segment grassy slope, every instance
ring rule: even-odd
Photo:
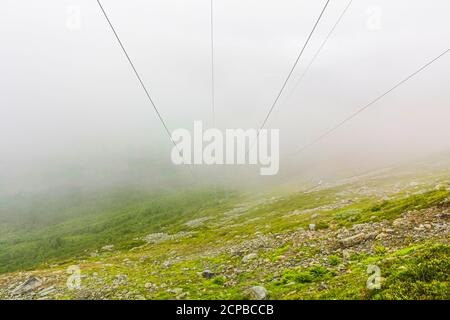
[[[165,226],[172,225],[200,216],[206,215],[214,208],[225,210],[227,205],[236,195],[223,190],[213,191],[198,190],[191,192],[162,193],[158,195],[119,193],[104,199],[102,195],[81,200],[76,206],[68,206],[64,207],[55,205],[61,211],[54,213],[45,211],[49,205],[43,201],[35,201],[35,211],[41,212],[41,221],[37,221],[33,226],[26,222],[20,223],[20,217],[13,217],[12,222],[3,224],[3,231],[0,237],[0,273],[10,271],[33,268],[44,262],[55,261],[85,254],[85,250],[93,250],[107,244],[114,244],[119,247],[125,248],[137,245],[143,241],[134,240],[150,232],[156,232]],[[59,221],[62,215],[68,217],[63,221]],[[53,223],[52,217],[57,217]]]
[[[385,248],[375,242],[368,252],[352,254],[351,258],[345,258],[339,253],[325,251],[321,244],[332,232],[364,223],[390,222],[406,212],[435,208],[439,211],[450,195],[448,188],[435,188],[437,181],[448,180],[448,174],[438,177],[427,177],[412,186],[409,179],[377,179],[320,189],[307,193],[299,192],[287,194],[275,199],[267,198],[262,201],[246,200],[235,194],[223,192],[218,198],[205,191],[164,196],[135,203],[99,214],[85,216],[56,225],[37,229],[20,237],[1,239],[0,267],[4,271],[32,267],[44,262],[59,261],[59,266],[49,267],[43,266],[33,274],[45,277],[64,273],[66,266],[79,264],[85,277],[82,291],[68,291],[64,289],[65,277],[54,279],[60,289],[54,298],[167,299],[171,298],[208,299],[220,299],[245,298],[247,288],[253,285],[265,285],[273,299],[450,299],[450,248],[448,235],[409,242],[405,240],[399,247]],[[135,238],[153,232],[176,234],[182,231],[190,233],[188,237],[170,239],[157,244],[144,245]],[[376,264],[382,269],[383,285],[381,290],[370,290],[366,288],[368,264]],[[318,238],[308,241],[290,236],[312,223],[316,224]],[[100,251],[98,256],[90,257],[84,250],[93,250],[110,243],[117,244],[114,252]],[[251,252],[258,253],[258,262],[242,264],[242,256]],[[192,226],[186,225],[186,221],[207,216],[209,221]],[[211,269],[218,276],[206,280],[200,273],[205,269]],[[8,274],[0,278],[0,288],[3,282],[17,275]],[[263,246],[253,245],[259,239],[269,242]],[[293,262],[289,265],[285,263],[286,258]],[[122,282],[117,280],[124,277],[128,280]],[[311,259],[311,265],[303,264]],[[237,199],[242,204],[236,207]],[[55,246],[54,239],[60,239]]]

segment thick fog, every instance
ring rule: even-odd
[[[187,182],[193,180],[188,168],[172,165],[170,158],[171,143],[131,69],[96,1],[56,0],[25,1],[2,0],[0,14],[0,194],[75,185],[111,185],[145,180],[150,184]],[[354,0],[348,10],[301,83],[297,83],[305,68],[347,4],[347,0],[332,0],[267,124],[267,128],[280,129],[281,160],[279,177],[264,178],[266,182],[306,177],[311,178],[368,169],[447,151],[450,147],[450,52],[445,56],[321,141],[300,153],[294,153],[450,47],[450,2],[446,0]],[[259,128],[305,41],[325,2],[314,0],[214,0],[214,20],[215,115],[218,128]],[[181,128],[192,129],[194,120],[202,120],[206,126],[212,126],[210,0],[102,0],[103,5],[170,130]],[[243,179],[242,167],[218,166],[208,178],[209,182],[234,181],[238,183],[260,178],[258,169],[250,168]]]

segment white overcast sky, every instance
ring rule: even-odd
[[[95,0],[68,1],[62,0],[2,0],[0,6],[0,179],[32,167],[67,165],[94,166],[152,153],[169,161],[170,142],[130,68]],[[293,90],[296,81],[345,6],[348,0],[332,0],[267,126],[280,129],[284,160],[292,150],[298,149],[450,47],[450,0],[355,0],[301,84]],[[247,128],[259,126],[278,92],[324,3],[316,0],[214,0],[214,16],[216,117],[219,128]],[[210,0],[102,0],[103,5],[170,129],[182,127],[192,128],[194,119],[211,123],[210,70]],[[439,61],[308,151],[310,161],[317,159],[392,159],[448,150],[450,145],[450,52]],[[76,14],[80,13],[78,27]]]

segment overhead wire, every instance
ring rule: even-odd
[[[309,63],[304,70],[296,82],[291,92],[291,96],[292,96],[294,92],[295,92],[315,61],[328,41],[331,37],[337,27],[340,23],[346,13],[351,5],[353,1],[354,0],[350,0],[343,10],[339,16],[337,20],[325,38],[319,47],[316,51]]]
[[[212,118],[212,122],[214,128],[216,124],[215,105],[215,84],[214,63],[214,19],[213,0],[211,0],[210,3],[210,22],[211,44],[211,98]]]
[[[324,5],[310,32],[297,57],[282,85],[278,93],[262,123],[258,129],[256,137],[250,144],[249,148],[246,153],[247,157],[255,144],[259,139],[260,132],[263,129],[267,122],[283,92],[294,71],[304,52],[318,25],[331,0],[327,0]]]
[[[282,85],[265,118],[260,127],[259,131],[263,129],[275,107],[281,96],[296,67],[302,56],[318,25],[323,15],[329,4],[330,0],[327,0],[314,24],[314,25],[308,36],[297,57]]]
[[[153,100],[147,88],[142,79],[135,66],[117,33],[109,17],[101,4],[100,0],[96,0],[112,31],[128,61],[133,71],[141,86],[145,93],[148,100],[152,106],[158,118],[162,125],[170,140],[177,150],[181,157],[182,153],[178,146],[172,138],[171,132],[168,127],[159,110]],[[192,170],[193,169],[189,168],[192,175],[193,174]]]
[[[145,93],[155,112],[158,118],[162,124],[172,143],[176,146],[176,144],[173,140],[171,136],[170,130],[169,130],[167,125],[160,112],[156,106],[150,94],[143,81],[136,68],[129,55],[117,33],[109,18],[100,1],[101,0],[96,0],[107,21],[116,38],[132,69],[134,73]]]
[[[379,101],[384,97],[414,77],[427,68],[446,54],[450,51],[450,47],[437,56],[403,79],[397,83],[392,87],[362,107],[358,109],[353,113],[319,136],[295,152],[293,154],[297,154],[312,146],[331,134],[351,120],[364,111]]]

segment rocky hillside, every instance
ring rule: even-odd
[[[394,174],[391,169],[306,189],[267,195],[250,195],[239,197],[239,203],[229,202],[216,205],[193,216],[180,218],[140,236],[134,237],[130,247],[121,246],[113,240],[75,257],[49,261],[27,271],[17,271],[0,274],[0,298],[5,299],[434,299],[450,299],[450,172],[446,170],[421,174]]]

